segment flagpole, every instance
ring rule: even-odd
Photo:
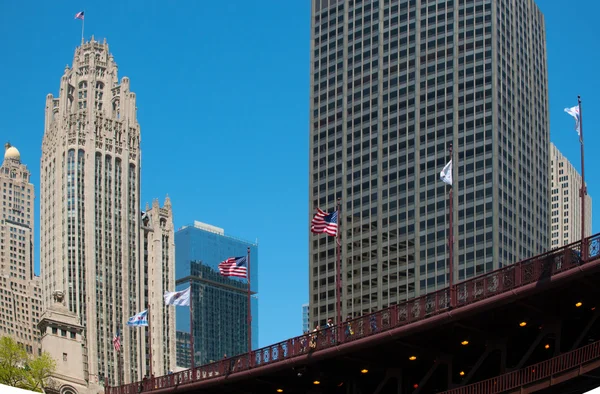
[[[337,198],[337,208],[336,206],[337,213],[336,226],[337,224],[337,234],[336,238],[337,248],[337,287],[336,291],[337,297],[337,304],[338,308],[337,315],[337,324],[338,328],[337,330],[338,342],[341,337],[340,333],[342,328],[342,309],[341,292],[342,288],[341,283],[341,233],[340,228],[341,198]]]
[[[85,16],[85,9],[83,12],[82,25],[81,40],[81,44],[84,44],[84,32]]]
[[[193,370],[195,367],[195,359],[194,340],[193,319],[193,309],[192,284],[192,280],[191,277],[189,282],[190,284],[190,303],[189,307],[190,317],[190,340],[191,362],[191,369]]]
[[[581,201],[581,223],[582,257],[583,262],[587,259],[587,249],[585,231],[585,205],[586,201],[587,189],[585,182],[584,165],[584,141],[582,121],[582,114],[581,99],[578,94],[579,120],[580,148],[581,148],[581,179],[582,183],[580,191]]]
[[[452,177],[452,184],[450,188],[449,195],[449,234],[448,238],[449,256],[448,268],[449,272],[450,305],[451,309],[455,306],[454,275],[454,269],[453,244],[454,246],[453,237],[453,192],[455,177],[453,176],[454,168],[454,162],[452,162],[451,171]],[[450,154],[450,160],[452,161],[453,157],[453,147],[451,142],[448,147],[448,150]]]
[[[118,351],[117,350],[117,354],[118,360],[117,358],[118,378],[118,385],[121,386],[123,385],[122,372],[122,368],[121,351],[122,345]],[[119,329],[117,329],[117,333],[119,334],[119,342],[121,334]]]
[[[153,374],[152,367],[152,345],[151,318],[151,313],[150,304],[148,303],[147,313],[148,319],[148,333],[149,353],[149,379],[152,379]]]
[[[250,246],[247,249],[247,288],[247,312],[248,318],[247,316],[248,334],[248,353],[251,353],[252,349],[252,329],[251,325],[252,321],[251,308],[251,289],[250,272],[251,274],[250,267]]]

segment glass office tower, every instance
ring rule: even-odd
[[[250,246],[252,336],[252,348],[258,348],[258,273],[259,261],[257,244],[244,241],[225,235],[223,229],[195,221],[194,225],[184,227],[175,233],[177,290],[186,289],[192,279],[192,299],[195,364],[197,366],[222,359],[224,355],[231,356],[248,352],[247,327],[247,284],[246,279],[220,276],[218,264],[227,258],[245,256]],[[184,334],[190,332],[189,308],[185,307],[177,307],[176,321],[177,337],[177,358],[179,367],[190,367],[181,363],[190,363],[189,335]]]
[[[544,17],[532,0],[311,0],[311,65],[309,152],[309,219],[317,207],[333,212],[339,197],[342,205],[342,316],[364,314],[448,286],[448,186],[440,181],[439,173],[450,158],[447,146],[454,145],[454,277],[458,282],[549,249],[549,130],[546,51]],[[309,284],[311,326],[336,316],[335,239],[321,234],[309,236]]]

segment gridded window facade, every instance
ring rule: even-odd
[[[26,349],[29,354],[38,355],[41,349],[39,331],[37,327],[42,311],[42,304],[40,278],[34,275],[34,254],[33,250],[34,234],[34,187],[30,182],[30,173],[26,165],[22,164],[20,160],[20,154],[16,148],[7,143],[5,147],[4,160],[0,168],[0,201],[1,206],[0,229],[0,297],[0,336],[9,336]]]
[[[45,126],[41,161],[40,244],[44,302],[46,308],[54,303],[52,296],[55,291],[65,291],[65,305],[80,318],[85,331],[83,337],[83,366],[85,379],[97,384],[107,378],[110,385],[119,383],[118,365],[122,362],[124,383],[140,380],[149,368],[147,354],[147,336],[140,336],[143,331],[124,329],[127,319],[146,308],[148,298],[148,261],[140,258],[143,252],[140,240],[140,129],[137,122],[135,93],[131,92],[129,78],[118,79],[117,66],[106,44],[92,40],[76,48],[72,67],[66,67],[60,82],[60,97],[47,96]],[[174,319],[169,317],[160,336],[168,339],[163,346],[156,346],[153,352],[156,362],[156,372],[167,372],[174,364]],[[121,333],[122,354],[115,352],[112,341],[118,329]],[[157,321],[163,322],[164,309],[155,309],[153,313]],[[160,291],[152,293],[162,300],[163,283],[158,277]],[[162,257],[157,262],[161,267],[165,262]],[[165,360],[173,363],[168,366],[163,365]],[[171,263],[174,258],[166,256]]]
[[[582,182],[581,176],[574,167],[562,154],[555,145],[551,143],[550,151],[551,165],[550,177],[552,186],[551,191],[551,248],[557,248],[581,240],[582,237],[581,232],[581,198],[580,194]],[[591,196],[587,193],[585,201],[585,212],[587,219],[585,222],[585,237],[591,236],[592,230],[592,201]]]
[[[220,276],[218,264],[227,258],[245,256],[250,247],[250,269],[252,296],[251,301],[252,329],[252,348],[258,348],[258,282],[259,258],[257,245],[225,235],[224,230],[195,221],[194,226],[186,226],[175,233],[176,255],[176,274],[178,291],[187,288],[192,280],[192,299],[195,364],[197,366],[220,360],[226,355],[231,356],[248,352],[248,304],[246,279]],[[185,338],[184,333],[190,333],[190,315],[186,312],[177,314],[177,331],[180,338]],[[191,351],[185,341],[178,339],[178,343],[177,356],[178,362],[191,361],[186,355]],[[179,367],[190,367],[190,364],[178,364]]]
[[[342,316],[364,314],[448,285],[448,187],[439,180],[439,173],[449,159],[448,146],[452,143],[455,179],[454,190],[455,279],[462,280],[546,250],[549,245],[548,111],[544,20],[533,1],[475,0],[313,0],[311,19],[310,178],[309,217],[317,207],[333,211],[339,197],[342,203]],[[322,324],[327,318],[336,316],[335,239],[321,235],[311,235],[309,242],[311,325]]]

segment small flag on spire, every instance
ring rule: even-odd
[[[78,12],[75,16],[75,20],[76,19],[84,20],[84,11],[82,11]]]
[[[440,177],[443,182],[451,186],[452,186],[452,160],[450,160],[443,169],[440,174]]]
[[[565,110],[564,111],[570,115],[575,118],[576,123],[575,124],[575,129],[580,137],[580,117],[579,106],[575,106],[570,108],[565,108]]]

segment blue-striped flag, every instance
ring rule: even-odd
[[[144,326],[148,326],[148,312],[149,311],[145,310],[141,312],[128,319],[127,324],[128,326],[133,327]]]

